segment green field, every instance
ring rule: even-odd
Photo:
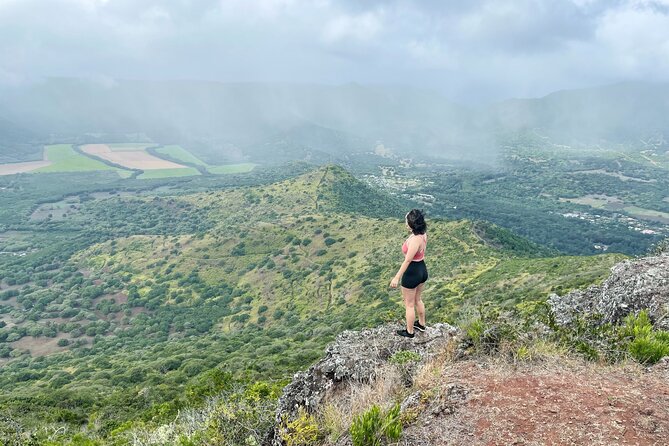
[[[117,172],[120,176],[129,175],[130,173],[121,169],[117,169],[92,158],[80,154],[74,151],[71,144],[45,145],[46,159],[52,162],[52,164],[34,171],[36,173],[69,172],[98,171],[96,170],[112,170]]]
[[[173,169],[160,169],[144,170],[144,172],[136,178],[141,179],[154,179],[174,177],[180,177],[196,175],[200,175],[200,173],[197,169],[193,168],[177,168]]]
[[[154,150],[158,153],[166,155],[179,161],[204,167],[208,167],[208,165],[202,161],[180,146],[176,145],[167,145]]]
[[[659,211],[651,209],[642,208],[635,206],[628,206],[624,208],[624,211],[633,216],[638,218],[661,222],[662,223],[669,224],[669,213]]]
[[[179,145],[168,145],[155,149],[157,153],[166,155],[170,158],[178,161],[206,168],[211,174],[225,174],[244,173],[252,171],[255,168],[256,164],[252,163],[245,163],[221,165],[212,165],[204,162]]]
[[[46,159],[53,164],[35,170],[34,173],[75,172],[97,171],[104,170],[113,171],[123,178],[127,178],[132,175],[132,171],[113,167],[95,159],[81,154],[75,151],[70,144],[57,144],[45,146]],[[206,168],[210,172],[214,174],[223,174],[244,173],[252,171],[257,164],[246,163],[214,166],[207,164],[180,146],[176,145],[168,145],[157,149],[156,153],[166,155],[168,159]],[[162,179],[172,177],[182,177],[202,174],[194,167],[186,168],[145,170],[138,178],[143,179]],[[112,151],[144,151],[151,144],[141,143],[117,143],[108,145]]]

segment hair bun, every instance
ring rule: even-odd
[[[427,226],[424,218],[424,214],[422,210],[417,209],[413,209],[407,214],[406,219],[407,223],[412,230],[413,234],[423,234],[426,232]]]

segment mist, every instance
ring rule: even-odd
[[[482,104],[518,97],[541,97],[557,90],[590,87],[625,81],[666,81],[669,77],[669,2],[665,0],[575,0],[555,2],[544,0],[518,0],[507,2],[480,0],[467,2],[390,0],[369,2],[281,0],[240,0],[185,2],[161,2],[154,0],[11,0],[0,2],[0,82],[14,85],[38,78],[55,76],[98,79],[201,80],[232,82],[283,82],[340,85],[352,82],[368,85],[405,85],[437,91],[455,103]]]
[[[466,2],[375,1],[371,2],[276,0],[173,2],[114,0],[28,0],[0,2],[0,95],[0,147],[21,144],[34,147],[47,141],[88,140],[99,134],[187,145],[212,162],[257,158],[281,152],[285,158],[317,153],[320,159],[343,157],[348,153],[372,151],[380,145],[395,153],[450,157],[485,157],[493,160],[505,132],[532,130],[565,144],[628,143],[666,131],[667,87],[669,76],[669,1],[523,0],[502,3],[485,0]],[[23,159],[35,158],[36,150],[25,148]]]

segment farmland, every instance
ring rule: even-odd
[[[189,165],[206,169],[207,172],[214,174],[220,174],[241,173],[250,172],[257,165],[253,163],[244,163],[220,165],[207,164],[180,146],[176,145],[168,145],[154,149],[159,154],[164,155],[168,158]]]
[[[180,169],[185,167],[185,166],[153,156],[145,151],[145,147],[140,145],[134,145],[130,146],[124,145],[92,144],[82,145],[82,151],[86,153],[103,159],[112,163],[129,169],[140,170],[165,169]]]
[[[0,175],[9,175],[27,172],[33,171],[50,165],[50,161],[32,161],[28,162],[22,162],[16,163],[0,164]]]
[[[117,169],[92,158],[86,156],[76,152],[73,148],[71,144],[58,144],[56,145],[49,145],[45,146],[45,157],[50,163],[49,165],[36,170],[36,173],[63,172],[76,172],[87,171],[110,170],[115,170],[120,174],[121,172]]]
[[[435,216],[486,220],[511,230],[537,243],[571,254],[590,254],[603,251],[642,254],[669,234],[669,202],[666,197],[669,187],[667,157],[638,147],[628,147],[624,152],[616,148],[567,148],[536,140],[530,134],[516,140],[510,139],[495,166],[463,165],[436,159],[421,165],[414,164],[412,160],[385,160],[373,168],[357,166],[358,174],[368,182],[384,189],[390,193],[419,201]]]
[[[122,178],[135,177],[142,180],[192,176],[247,173],[253,170],[257,165],[253,163],[246,163],[219,165],[207,164],[179,145],[156,146],[148,143],[109,143],[105,144],[87,144],[80,146],[72,144],[55,144],[43,146],[43,160],[14,163],[0,164],[0,175],[11,175],[21,173],[78,173],[98,171],[107,171],[114,172]]]

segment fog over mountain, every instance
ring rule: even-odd
[[[562,91],[538,99],[512,99],[484,107],[470,107],[454,104],[436,92],[407,87],[386,87],[351,84],[336,86],[309,84],[227,83],[196,81],[117,81],[106,83],[75,79],[53,78],[42,82],[0,90],[0,115],[5,146],[60,140],[91,141],[99,134],[129,139],[149,139],[158,143],[181,143],[194,147],[204,156],[212,160],[266,158],[280,150],[306,149],[334,157],[374,150],[379,144],[399,154],[476,158],[495,154],[501,137],[511,132],[531,131],[556,143],[573,145],[612,144],[626,146],[650,139],[664,145],[664,135],[669,134],[669,84],[626,83],[591,89]],[[24,149],[25,154],[34,153],[34,149]],[[300,152],[285,157],[300,157]]]
[[[153,0],[24,0],[0,2],[0,149],[3,161],[39,158],[39,144],[103,133],[131,139],[133,135],[160,143],[183,143],[210,160],[256,158],[283,152],[283,158],[302,157],[305,150],[316,151],[325,159],[382,146],[399,152],[459,157],[491,157],[500,143],[499,134],[530,130],[563,144],[626,144],[666,133],[667,87],[669,68],[669,0],[574,0],[559,2],[536,0],[453,2],[449,1],[377,0],[371,2],[284,0],[239,0],[188,2],[160,2]]]
[[[665,0],[517,0],[501,2],[492,0],[455,1],[379,0],[361,2],[346,0],[208,0],[193,2],[162,2],[155,0],[12,0],[0,2],[0,83],[14,85],[49,76],[82,77],[102,79],[191,79],[198,80],[312,83],[334,85],[350,83],[413,86],[437,91],[453,101],[464,103],[487,103],[514,97],[541,97],[558,90],[598,86],[631,80],[667,81],[669,76],[669,1]]]

